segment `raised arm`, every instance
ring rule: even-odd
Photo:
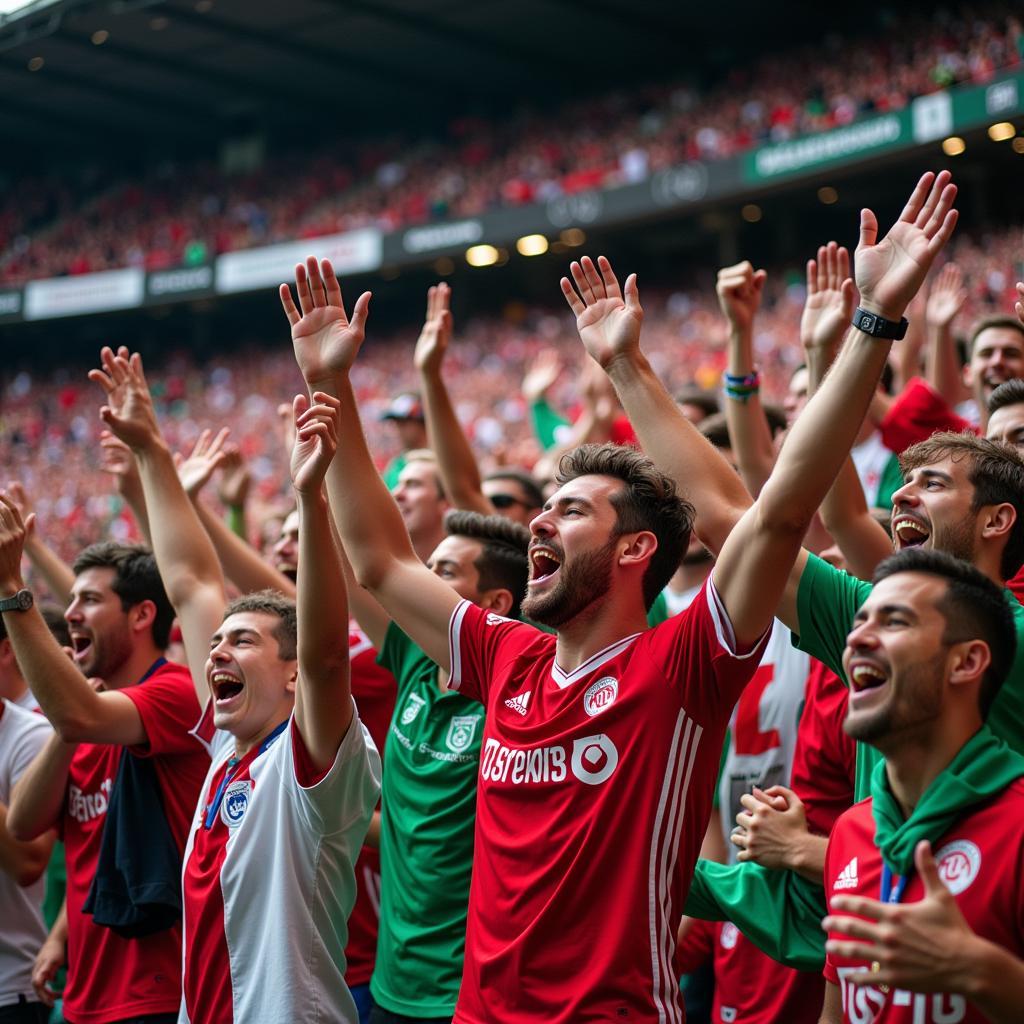
[[[34,517],[30,519],[31,509],[29,500],[21,482],[13,481],[8,484],[8,495],[17,506],[23,521],[31,521],[31,525],[25,543],[24,553],[51,591],[57,601],[66,607],[71,602],[71,592],[74,582],[74,572],[47,543],[39,536]]]
[[[205,670],[210,638],[222,620],[226,601],[223,578],[216,553],[180,481],[171,453],[160,432],[139,355],[122,350],[116,355],[107,347],[101,353],[103,368],[92,370],[88,376],[105,390],[107,401],[100,414],[110,430],[131,448],[138,465],[150,521],[154,553],[164,586],[181,625],[188,662],[201,708],[209,698]]]
[[[832,242],[819,248],[817,258],[807,261],[807,303],[801,322],[801,337],[808,369],[808,392],[812,395],[818,390],[838,351],[852,314],[853,296],[842,288],[849,275],[848,251]],[[842,551],[851,573],[863,579],[870,579],[878,563],[892,553],[892,544],[885,530],[870,514],[862,485],[851,457],[847,456],[821,507],[822,522]]]
[[[105,430],[101,434],[100,442],[101,450],[102,468],[114,478],[116,490],[133,514],[146,543],[151,545],[148,516],[141,481],[135,459],[129,447],[109,431]]]
[[[770,475],[775,459],[772,435],[759,395],[759,382],[753,355],[753,323],[761,301],[766,275],[764,270],[755,271],[749,261],[719,270],[716,288],[720,307],[729,324],[728,357],[725,386],[725,412],[730,442],[742,480],[751,494],[757,496]]]
[[[287,285],[281,285],[280,297],[291,326],[295,356],[309,388],[339,398],[339,449],[326,474],[332,514],[360,585],[366,587],[399,626],[445,671],[449,670],[448,626],[459,599],[452,589],[426,568],[416,556],[401,514],[376,470],[362,430],[349,373],[363,339],[370,294],[365,292],[356,302],[351,323],[344,310],[340,287],[329,260],[319,265],[313,257],[296,268],[297,309]]]
[[[414,362],[420,378],[428,439],[438,461],[438,469],[445,492],[453,508],[476,511],[486,514],[494,514],[494,508],[483,493],[480,472],[468,440],[458,419],[442,375],[442,365],[451,337],[450,287],[443,282],[428,289],[427,314],[414,352]]]
[[[928,296],[926,308],[927,342],[925,352],[925,378],[952,408],[959,400],[962,387],[959,360],[953,335],[953,324],[966,299],[962,272],[957,264],[950,262],[945,265],[939,273]]]
[[[299,513],[299,550],[297,592],[297,642],[298,674],[295,703],[295,723],[314,764],[323,772],[330,767],[353,718],[350,680],[347,595],[342,569],[332,534],[327,500],[323,488],[325,474],[338,446],[337,421],[338,399],[316,391],[313,406],[305,396],[297,396],[293,406],[296,436],[289,465]]]

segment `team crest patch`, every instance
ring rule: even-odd
[[[502,616],[496,613],[487,613],[485,620],[485,624],[488,626],[496,626],[511,620],[504,616]]]
[[[735,947],[737,943],[739,935],[739,930],[736,925],[731,922],[726,922],[723,926],[720,935],[720,942],[722,947],[726,949],[731,949]]]
[[[402,713],[400,721],[402,725],[409,725],[417,716],[419,712],[426,702],[424,699],[414,694],[409,694],[408,702]]]
[[[939,877],[953,895],[961,893],[971,885],[979,873],[982,859],[980,849],[973,842],[966,840],[958,840],[944,846],[935,855]]]
[[[480,716],[475,714],[470,716],[454,716],[451,720],[445,742],[449,749],[457,754],[466,750],[472,743]]]
[[[583,707],[588,716],[593,717],[610,707],[617,698],[619,685],[617,679],[609,675],[596,680],[586,691],[583,700]]]
[[[252,794],[252,780],[239,780],[229,784],[225,791],[221,806],[221,818],[225,825],[232,829],[240,825],[246,813]]]

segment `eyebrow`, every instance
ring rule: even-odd
[[[230,639],[235,640],[245,635],[253,636],[260,639],[260,634],[256,630],[246,627],[241,627],[231,630],[226,634]],[[218,642],[226,635],[218,630],[211,637],[211,643]]]
[[[925,479],[937,479],[944,482],[950,483],[954,480],[951,475],[939,470],[933,469],[921,469],[918,474]]]
[[[565,496],[558,499],[553,505],[550,501],[545,504],[543,510],[548,512],[552,507],[556,507],[563,509],[569,505],[579,505],[584,507],[589,510],[593,510],[594,504],[582,497],[576,496]]]
[[[896,613],[917,619],[917,614],[911,606],[895,603],[889,603],[872,610],[884,615]],[[854,622],[863,622],[868,618],[869,612],[862,607],[855,615]]]
[[[459,565],[456,561],[449,559],[440,559],[433,562],[429,566],[432,570],[441,567],[449,567],[458,569]]]
[[[103,593],[97,590],[89,588],[83,588],[78,591],[72,591],[72,598],[74,599],[84,597],[103,597]]]

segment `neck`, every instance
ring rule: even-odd
[[[1006,581],[1002,573],[1002,563],[1003,549],[995,550],[989,547],[983,541],[979,543],[979,547],[975,554],[972,564],[990,580],[1001,588],[1005,587]]]
[[[956,713],[948,714],[940,721],[919,732],[903,732],[886,738],[885,744],[875,744],[885,757],[887,778],[893,794],[905,817],[909,817],[928,788],[949,765],[983,723],[975,710],[972,715],[967,709],[956,708]]]
[[[603,598],[596,600],[572,620],[558,627],[556,653],[556,662],[564,672],[571,672],[595,654],[627,636],[646,630],[648,626],[646,612],[638,591],[628,600],[624,595],[616,598],[614,585]]]
[[[235,755],[240,759],[262,743],[282,722],[287,721],[287,715],[280,717],[274,718],[267,722],[262,729],[252,736],[244,739],[236,736],[235,741]]]
[[[708,558],[702,561],[689,564],[682,563],[669,582],[668,587],[675,593],[683,593],[703,584],[710,574],[714,564],[713,559]]]
[[[156,660],[163,656],[164,652],[151,643],[146,643],[136,647],[126,661],[116,670],[103,680],[104,687],[108,690],[118,690],[127,688],[137,685]]]
[[[0,680],[0,698],[4,698],[15,704],[25,695],[29,688],[27,684],[21,676],[17,673],[13,673]]]

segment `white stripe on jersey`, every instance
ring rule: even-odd
[[[702,730],[680,709],[672,739],[651,839],[648,888],[649,898],[649,928],[653,985],[652,998],[658,1012],[659,1024],[681,1024],[684,1018],[679,1002],[679,992],[673,971],[673,953],[675,936],[670,934],[670,890],[681,829],[683,807]]]
[[[449,623],[449,647],[451,666],[449,685],[450,689],[459,690],[462,681],[461,660],[461,629],[463,620],[470,605],[470,601],[464,600],[455,609]]]

